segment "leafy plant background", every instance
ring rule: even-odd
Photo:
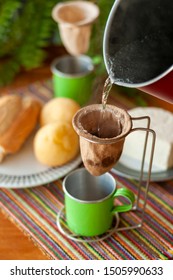
[[[52,7],[59,2],[66,2],[68,1],[46,0],[0,0],[0,86],[10,83],[14,78],[22,69],[26,70],[38,67],[43,63],[46,58],[47,54],[46,48],[52,45],[62,45],[57,25],[53,20],[51,16]],[[99,60],[100,66],[98,71],[98,75],[104,72],[104,64],[102,58],[102,42],[105,24],[111,8],[115,0],[103,0],[91,1],[88,2],[92,2],[98,5],[100,9],[100,15],[93,27],[92,32],[90,47],[88,54],[96,60]]]

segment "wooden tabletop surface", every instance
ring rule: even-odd
[[[40,249],[36,247],[32,240],[30,240],[28,236],[25,236],[21,230],[15,225],[0,211],[0,260],[47,260],[48,258]],[[45,66],[31,71],[22,73],[15,79],[13,83],[5,87],[0,89],[0,93],[16,88],[22,87],[37,80],[44,80],[51,77],[50,67],[46,65]],[[156,106],[160,106],[173,112],[173,105],[164,102],[152,97],[149,99],[150,105]]]

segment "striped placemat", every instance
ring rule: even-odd
[[[173,251],[173,227],[172,223],[173,189],[173,182],[152,183],[150,188],[143,227],[139,229],[117,232],[106,239],[95,243],[80,243],[73,241],[61,234],[57,227],[56,221],[57,215],[62,207],[64,202],[64,198],[61,185],[61,181],[59,180],[48,185],[25,189],[1,189],[0,194],[0,206],[2,211],[22,230],[52,259],[74,260],[83,259],[97,260],[124,259],[128,260],[137,259],[171,259],[173,256],[170,251]],[[120,216],[121,219],[120,226],[128,226],[130,223],[139,219],[138,213],[134,211]],[[125,186],[137,193],[137,185],[135,181],[124,179],[114,175],[118,183],[118,187]]]
[[[57,215],[63,206],[64,198],[61,180],[32,188],[14,189],[0,188],[0,210],[26,234],[32,239],[34,243],[44,251],[51,259],[76,260],[80,259],[91,260],[98,260],[123,259],[127,260],[154,259],[173,259],[173,226],[172,222],[173,214],[173,181],[157,182],[152,182],[150,185],[144,222],[142,228],[117,232],[110,236],[106,239],[101,241],[89,243],[83,242],[78,243],[68,238],[58,230],[56,221]],[[19,94],[29,94],[33,95],[44,102],[49,99],[52,93],[51,81],[46,82],[39,82],[31,85],[27,88],[15,91]],[[136,211],[131,211],[128,213],[120,215],[120,226],[126,227],[140,220],[140,214]],[[127,179],[113,174],[117,181],[118,187],[126,186],[137,194],[138,189],[138,185],[136,181]]]

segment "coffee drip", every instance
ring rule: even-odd
[[[121,132],[121,125],[119,120],[117,119],[112,119],[110,115],[109,117],[106,115],[110,113],[106,111],[106,108],[107,100],[113,84],[109,76],[108,77],[105,81],[102,94],[102,111],[101,109],[97,120],[98,118],[98,127],[94,133],[94,135],[100,138],[112,138],[118,136]]]
[[[113,82],[112,81],[110,77],[109,75],[105,82],[103,89],[102,96],[102,102],[103,110],[106,109],[106,105],[109,94],[112,87]]]

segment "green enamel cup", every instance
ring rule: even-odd
[[[117,212],[124,212],[128,211],[132,208],[135,197],[133,193],[129,189],[125,188],[116,189],[116,181],[110,173],[106,173],[100,176],[92,176],[85,168],[81,168],[74,171],[67,175],[63,182],[63,188],[65,195],[65,207],[66,217],[67,223],[71,231],[79,235],[88,236],[92,236],[99,235],[104,233],[111,228],[113,220],[114,214]],[[122,205],[116,205],[116,197],[120,196],[125,197],[126,199],[126,203]]]
[[[70,98],[78,102],[81,106],[86,104],[89,100],[91,96],[92,92],[92,88],[94,76],[94,66],[92,61],[90,57],[85,55],[74,56],[66,55],[58,58],[53,61],[51,65],[51,71],[53,75],[52,77],[54,94],[55,97],[65,97]]]

